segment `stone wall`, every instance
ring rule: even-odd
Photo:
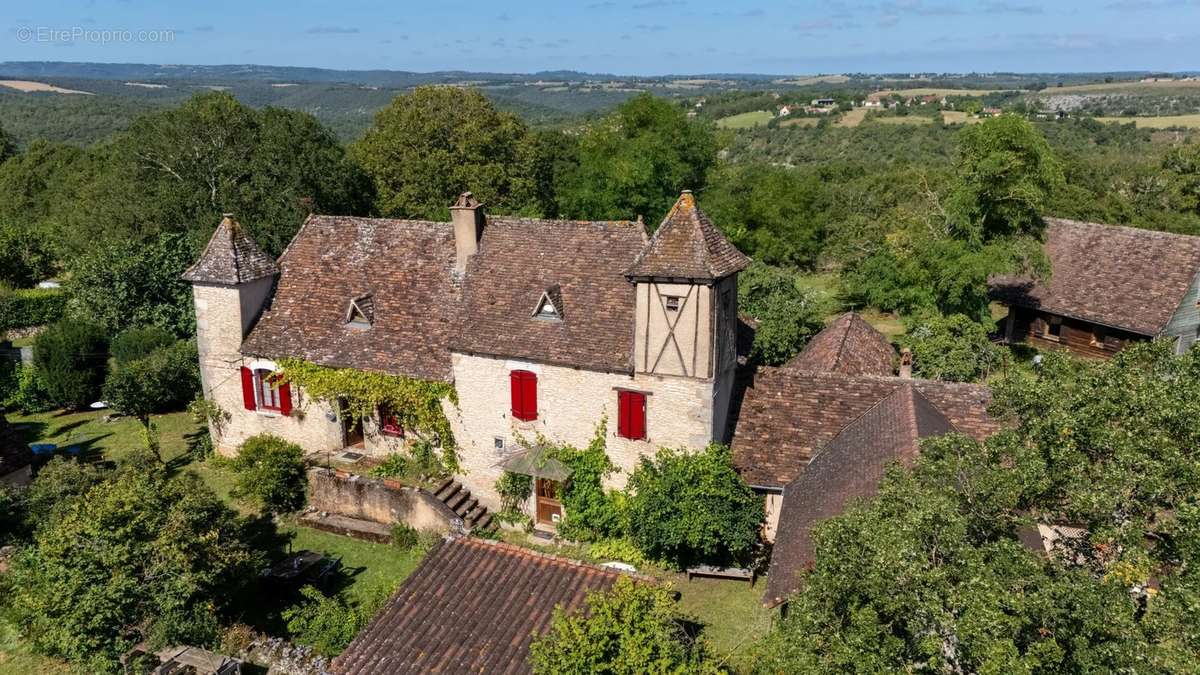
[[[457,517],[451,510],[426,491],[410,487],[388,487],[383,480],[357,475],[343,477],[329,469],[315,468],[308,471],[308,505],[315,510],[386,524],[404,522],[415,529],[445,533],[450,532]]]
[[[622,488],[641,456],[651,455],[661,446],[703,449],[713,438],[713,381],[704,379],[640,374],[634,376],[473,355],[454,354],[454,375],[460,406],[444,405],[458,444],[462,473],[460,481],[491,510],[499,510],[499,499],[493,485],[503,472],[500,465],[519,449],[518,436],[534,443],[538,436],[582,447],[591,441],[601,420],[607,416],[607,453],[621,471],[610,478],[609,487]],[[634,441],[617,436],[617,390],[621,388],[647,392],[647,439]],[[538,419],[527,423],[512,418],[509,373],[517,368],[534,372],[538,378]],[[496,448],[498,438],[504,448]]]

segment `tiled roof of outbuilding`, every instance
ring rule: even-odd
[[[282,273],[273,299],[241,347],[244,354],[271,358],[296,357],[324,365],[398,374],[430,380],[449,380],[451,368],[449,341],[458,328],[461,289],[452,276],[456,256],[453,230],[449,223],[332,216],[310,216],[280,259]],[[351,301],[370,296],[370,328],[350,326],[348,311]]]
[[[1072,317],[1149,336],[1158,335],[1168,324],[1200,269],[1200,237],[1047,217],[1045,250],[1051,262],[1051,275],[1047,283],[1037,283],[1025,278],[1001,277],[991,280],[993,297],[1010,304],[1034,308],[1053,314]]]
[[[719,279],[742,270],[750,264],[750,259],[733,246],[698,207],[691,191],[684,191],[656,231],[649,244],[625,274],[632,278],[674,278],[707,281]]]
[[[588,592],[608,590],[623,573],[502,543],[464,537],[448,538],[436,544],[370,623],[333,662],[333,671],[342,675],[361,675],[380,673],[527,673],[532,669],[527,659],[533,637],[547,630],[556,606],[569,611],[581,608]]]
[[[235,285],[274,275],[280,271],[278,265],[247,235],[242,227],[231,214],[225,214],[198,261],[183,274],[183,279],[191,282]]]
[[[920,439],[957,431],[948,418],[924,396],[912,380],[902,384],[846,426],[814,456],[798,477],[786,486],[769,571],[764,603],[773,607],[798,589],[798,573],[813,563],[816,555],[811,530],[820,521],[842,513],[852,500],[874,495],[888,465],[897,462],[908,465],[917,457]]]
[[[452,346],[455,350],[620,372],[631,371],[635,313],[635,288],[622,273],[647,243],[644,229],[637,223],[625,221],[603,222],[543,220],[489,217],[478,253],[469,261],[464,286],[464,320]],[[543,295],[548,293],[561,314],[561,320],[548,320],[533,316]]]
[[[868,375],[889,376],[893,374],[894,349],[888,339],[864,320],[855,312],[846,312],[833,321],[823,330],[811,339],[802,352],[785,364],[784,368],[807,372],[822,372],[849,375]]]

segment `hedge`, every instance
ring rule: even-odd
[[[27,289],[11,290],[0,288],[0,334],[8,330],[48,324],[58,321],[65,312],[66,294],[59,289]]]

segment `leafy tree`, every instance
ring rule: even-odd
[[[800,352],[809,339],[824,327],[825,308],[808,292],[797,287],[795,274],[783,269],[756,263],[739,275],[739,308],[757,321],[751,355],[755,360],[768,365],[781,365]]]
[[[134,326],[159,328],[179,337],[189,337],[194,334],[195,320],[191,288],[180,276],[194,261],[195,253],[185,236],[180,234],[161,234],[137,246],[122,244],[104,247],[73,261],[71,267],[72,274],[67,284],[70,295],[69,307],[74,315],[102,326],[112,334]]]
[[[791,598],[789,615],[763,644],[755,660],[759,672],[865,672],[921,670],[939,672],[1191,672],[1200,641],[1194,627],[1194,604],[1200,588],[1194,561],[1200,550],[1200,511],[1194,502],[1200,483],[1195,396],[1200,395],[1200,350],[1175,358],[1167,344],[1149,344],[1127,348],[1108,363],[1082,363],[1060,354],[1047,355],[1038,372],[1017,372],[994,386],[995,411],[1016,424],[982,444],[958,435],[926,440],[914,470],[890,469],[877,497],[819,525],[815,533],[816,565],[802,575],[799,593]],[[1017,540],[1017,529],[1039,523],[1081,526],[1082,534],[1059,539],[1049,557],[1025,550]]]
[[[85,464],[56,456],[39,469],[36,480],[29,487],[27,493],[27,511],[30,524],[35,527],[54,519],[56,507],[67,508],[73,499],[84,495],[94,486],[105,478],[104,474],[93,465]]]
[[[384,216],[408,218],[444,218],[454,198],[463,191],[471,191],[494,211],[517,212],[529,203],[531,188],[524,161],[529,131],[515,115],[498,111],[478,90],[453,87],[424,86],[416,88],[409,94],[399,96],[376,114],[374,123],[353,147],[353,154],[373,180],[376,190],[375,209]]]
[[[66,658],[93,672],[119,672],[119,657],[140,640],[151,639],[153,648],[173,644],[208,644],[216,641],[220,614],[263,565],[262,557],[247,544],[244,524],[192,473],[169,477],[147,464],[128,463],[111,476],[54,506],[51,519],[39,525],[32,544],[20,551],[3,583],[8,613],[28,643],[39,653]]]
[[[111,342],[110,351],[117,364],[122,365],[130,363],[149,355],[158,349],[172,345],[176,342],[176,338],[170,333],[159,327],[134,327],[125,330],[116,335]]]
[[[959,313],[950,316],[928,315],[912,322],[904,338],[914,357],[914,372],[924,378],[960,382],[973,382],[984,377],[999,364],[1002,353],[1000,348],[991,342],[986,327]]]
[[[0,283],[7,284],[20,288],[33,286],[37,282],[50,276],[54,268],[52,256],[43,239],[29,227],[15,222],[0,220]]]
[[[1169,175],[1179,208],[1200,214],[1200,144],[1192,143],[1173,149],[1164,159],[1163,165]]]
[[[571,614],[557,607],[547,634],[535,638],[530,648],[530,661],[535,673],[632,675],[646,673],[717,673],[721,671],[704,640],[690,635],[685,625],[688,619],[680,613],[668,589],[622,577],[609,592],[592,592],[587,597],[585,611]]]
[[[1013,115],[1000,115],[976,125],[966,125],[959,134],[959,158],[957,164],[957,180],[947,205],[956,234],[973,243],[979,244],[1000,237],[1010,237],[1040,233],[1042,225],[1041,212],[1049,193],[1064,181],[1061,168],[1044,138],[1026,119]]]
[[[709,123],[689,120],[681,109],[664,100],[643,93],[622,104],[614,112],[590,127],[580,140],[578,165],[565,175],[559,189],[560,211],[568,217],[598,219],[627,219],[639,214],[653,219],[666,213],[683,189],[699,190],[705,187],[708,170],[715,163],[717,147],[714,130]]]
[[[2,163],[15,154],[17,150],[15,140],[0,125],[0,163]]]
[[[98,398],[105,377],[108,355],[108,342],[106,333],[102,327],[81,321],[65,320],[51,326],[35,338],[34,361],[40,379],[51,401],[57,406],[73,409],[81,409]]]
[[[179,410],[195,399],[200,390],[198,359],[195,344],[190,341],[179,341],[174,344],[160,348],[148,355],[131,362],[120,363],[109,373],[103,388],[104,400],[117,412],[137,418],[149,430],[151,414]]]
[[[804,172],[757,163],[722,166],[710,180],[710,189],[704,193],[704,209],[714,221],[738,248],[758,261],[770,264],[812,268],[822,250],[834,193],[824,186],[821,176],[814,172]]]
[[[292,637],[296,642],[311,647],[322,656],[333,657],[340,653],[367,624],[382,600],[376,600],[367,607],[357,607],[349,604],[337,596],[327,596],[314,586],[305,586],[299,591],[303,599],[295,605],[283,611],[282,616]]]
[[[643,457],[629,479],[628,520],[631,538],[648,557],[668,561],[682,567],[695,562],[746,562],[758,543],[758,531],[764,517],[764,504],[736,472],[729,449],[725,446],[714,444],[698,454],[661,448],[653,458]]]
[[[285,513],[294,511],[302,507],[306,499],[307,476],[303,450],[297,445],[271,434],[259,434],[246,440],[239,449],[238,454],[232,461],[235,478],[234,497],[246,498],[268,512]]]

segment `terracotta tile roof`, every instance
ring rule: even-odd
[[[183,279],[194,282],[236,285],[276,274],[280,270],[275,261],[257,246],[231,214],[226,214],[212,236],[199,260],[183,274]]]
[[[570,610],[581,607],[588,591],[609,590],[622,573],[497,542],[461,537],[443,540],[432,549],[370,623],[333,663],[333,672],[345,675],[386,673],[530,673],[527,657],[533,636],[546,631],[556,605]]]
[[[901,387],[910,384],[935,405],[963,433],[982,439],[1000,428],[1001,424],[986,413],[991,394],[984,386],[894,377],[853,376],[825,373],[810,373],[782,368],[762,368],[745,392],[731,442],[735,463],[748,483],[758,487],[781,488],[800,475],[816,451],[832,440],[851,422]]]
[[[674,278],[696,280],[715,280],[743,270],[751,261],[728,241],[698,207],[691,191],[684,191],[655,233],[650,243],[627,271],[627,275],[638,278]]]
[[[1200,270],[1200,237],[1053,218],[1045,218],[1048,224],[1045,248],[1052,265],[1051,276],[1047,284],[1036,284],[1026,278],[1000,277],[992,280],[993,296],[1006,302],[1152,336],[1159,334],[1164,329],[1184,297],[1193,279]]]
[[[855,312],[846,312],[833,321],[823,330],[811,339],[802,352],[785,364],[782,368],[808,372],[823,372],[850,375],[870,375],[889,376],[894,374],[893,361],[895,357],[895,351],[887,337],[871,326]]]
[[[464,321],[453,342],[454,350],[556,363],[600,370],[631,371],[635,313],[635,286],[622,274],[646,245],[645,231],[640,224],[626,221],[608,222],[556,221],[489,217],[478,252],[469,262],[464,283]],[[561,313],[560,321],[533,316],[543,295],[548,293]]]
[[[456,255],[452,228],[449,223],[328,216],[310,216],[280,259],[281,275],[272,301],[241,347],[244,354],[271,358],[296,357],[324,365],[392,373],[433,380],[449,380],[452,372],[448,344],[458,328],[461,289],[452,274]],[[373,324],[368,328],[349,326],[351,302],[357,300]]]
[[[849,424],[818,452],[797,478],[786,486],[769,571],[764,603],[771,606],[777,605],[798,589],[798,574],[814,562],[815,552],[811,529],[820,521],[842,513],[852,500],[874,495],[888,465],[894,462],[909,465],[917,457],[920,439],[950,433],[957,430],[951,422],[920,390],[914,381],[902,384]]]

